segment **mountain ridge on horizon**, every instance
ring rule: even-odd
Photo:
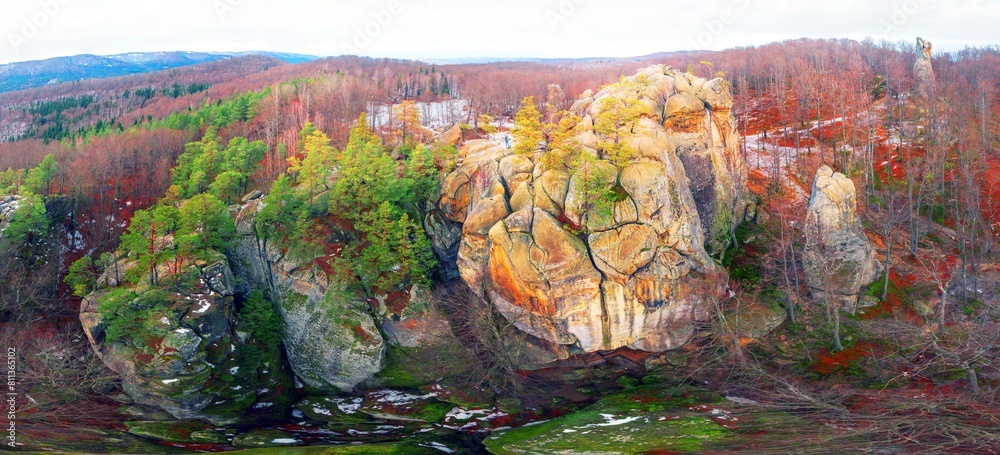
[[[337,57],[266,51],[217,52],[173,51],[155,51],[151,52],[131,52],[108,55],[82,54],[0,64],[0,93],[32,89],[48,85],[92,79],[99,79],[148,73],[234,58],[249,56],[263,56],[272,57],[290,64],[294,64]],[[708,51],[674,51],[627,57],[590,57],[568,58],[513,57],[406,58],[399,59],[424,62],[429,64],[448,65],[515,63],[567,64],[632,61],[641,61],[685,54],[699,53]]]
[[[263,51],[225,52],[158,51],[160,52],[135,52],[107,55],[82,54],[38,60],[0,64],[0,93],[30,89],[53,84],[147,73],[246,56],[263,56],[272,57],[287,63],[299,63],[311,61],[320,58],[311,55]]]

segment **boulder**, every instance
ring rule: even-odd
[[[525,332],[543,339],[561,344],[578,344],[585,350],[598,350],[604,345],[600,306],[602,276],[592,264],[586,244],[563,229],[558,221],[546,212],[536,209],[531,211],[522,210],[503,223],[497,223],[490,232],[489,239],[491,244],[486,285],[489,299],[509,319]],[[556,321],[573,321],[568,327],[561,327]]]
[[[453,146],[458,146],[461,142],[463,135],[462,129],[456,124],[451,128],[444,132],[440,136],[440,141],[446,145]]]
[[[218,424],[229,424],[247,420],[244,416],[267,390],[287,389],[291,384],[291,378],[284,369],[280,351],[265,348],[260,364],[240,365],[241,352],[256,341],[251,338],[240,341],[234,326],[233,275],[225,261],[218,261],[201,268],[191,266],[181,277],[183,284],[168,289],[104,287],[85,297],[81,304],[80,320],[91,346],[105,365],[122,377],[123,390],[137,403],[164,410],[177,419],[202,419]],[[114,340],[109,337],[112,318],[123,317],[121,308],[127,308],[134,319],[123,323],[133,325],[126,333],[118,321]],[[269,407],[279,414],[285,410],[268,399]],[[251,379],[260,385],[258,389],[245,386]],[[120,308],[114,313],[107,313],[111,308]],[[109,278],[101,284],[108,287]]]
[[[815,296],[827,303],[854,308],[860,288],[871,284],[880,272],[874,249],[865,234],[856,212],[856,198],[854,182],[840,173],[836,173],[826,165],[817,170],[809,203],[805,227],[806,244],[803,254],[803,263],[807,282]]]
[[[284,322],[284,333],[283,340],[291,366],[296,375],[304,384],[322,391],[352,391],[355,386],[369,379],[381,369],[384,353],[384,342],[372,317],[363,309],[366,302],[350,299],[337,292],[324,292],[322,287],[310,282],[298,281],[285,290],[280,300],[279,309]],[[299,292],[304,288],[309,289],[304,293]]]
[[[622,281],[651,262],[656,255],[657,243],[656,231],[646,224],[626,224],[616,228],[591,234],[588,239],[588,243],[593,256],[595,265],[608,277],[617,278]]]
[[[241,198],[241,202],[245,204],[253,200],[259,199],[259,198],[263,197],[263,193],[259,190],[253,190],[245,195]]]

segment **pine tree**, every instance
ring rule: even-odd
[[[620,168],[626,167],[636,152],[627,142],[629,135],[636,133],[635,129],[639,119],[644,115],[651,115],[640,101],[638,93],[633,90],[629,90],[625,98],[604,97],[599,101],[602,113],[595,120],[595,131],[600,139],[598,147],[602,150],[605,156]],[[626,84],[624,81],[617,84]]]
[[[352,133],[338,163],[338,177],[334,185],[329,202],[330,209],[347,220],[358,220],[363,213],[377,209],[381,202],[386,201],[397,203],[413,195],[406,194],[405,182],[400,181],[398,164],[387,152],[378,138],[371,133],[363,113]]]
[[[400,137],[401,143],[406,144],[410,143],[414,136],[421,126],[421,115],[416,105],[416,102],[412,100],[405,100],[391,107],[392,116],[396,131],[394,132]]]
[[[226,206],[215,196],[208,194],[200,194],[185,202],[178,212],[178,223],[177,234],[178,244],[182,251],[189,255],[193,255],[199,252],[206,258],[209,250],[223,251],[230,246],[232,241],[236,236],[236,230],[234,221],[229,215]]]
[[[280,175],[263,201],[263,207],[258,214],[255,221],[256,229],[261,238],[266,241],[276,237],[283,228],[294,223],[298,217],[298,213],[302,204],[295,192],[290,186],[286,175]]]
[[[176,231],[177,215],[177,210],[170,205],[159,205],[153,209],[136,211],[131,220],[128,229],[121,237],[121,247],[130,255],[134,255],[140,264],[136,270],[139,274],[147,270],[150,274],[150,284],[155,285],[159,282],[156,269],[157,265],[167,260],[172,256],[174,252],[163,249],[163,243],[158,241],[158,238]]]
[[[541,116],[535,105],[533,97],[529,96],[522,99],[522,106],[515,116],[515,124],[511,131],[516,141],[513,147],[515,154],[525,155],[537,152],[540,143],[544,140],[542,128]]]
[[[297,169],[298,173],[298,182],[308,192],[310,200],[320,189],[327,189],[326,181],[333,165],[334,151],[330,144],[330,140],[323,132],[316,130],[301,139],[303,145],[304,157]]]

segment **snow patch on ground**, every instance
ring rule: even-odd
[[[640,416],[629,417],[623,418],[616,418],[616,416],[612,414],[601,414],[601,416],[607,421],[603,423],[591,424],[581,428],[587,428],[595,426],[603,427],[606,426],[616,426],[626,424],[643,418]]]
[[[298,444],[300,441],[296,439],[288,438],[279,438],[269,441],[273,444]]]
[[[432,441],[429,441],[419,444],[420,446],[429,448],[437,450],[444,453],[455,453],[455,450],[449,448],[443,444],[436,442]]]
[[[67,241],[68,247],[72,250],[76,251],[83,250],[86,246],[86,244],[81,233],[75,229],[72,233],[68,232],[66,233],[67,237]]]
[[[211,308],[211,303],[206,299],[199,299],[197,303],[202,306],[200,308],[194,311],[194,313],[200,314],[204,314],[207,310]]]
[[[346,400],[341,400],[337,402],[338,409],[342,412],[346,414],[353,414],[359,411],[363,401],[363,399],[359,397],[355,397],[349,402]]]
[[[415,395],[392,390],[382,390],[371,393],[376,402],[384,404],[403,405],[414,403],[418,401],[426,400],[437,397],[438,393],[435,392],[424,395]]]

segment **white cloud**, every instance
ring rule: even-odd
[[[352,49],[364,55],[418,58],[510,56],[543,57],[628,56],[692,48],[720,49],[802,37],[824,38],[839,37],[909,40],[923,35],[945,50],[998,43],[993,27],[1000,19],[1000,2],[981,0],[853,0],[810,2],[798,0],[706,0],[691,2],[644,0],[335,0],[176,0],[166,1],[102,0],[20,0],[0,2],[0,62],[20,61],[81,53],[107,54],[140,51],[192,50],[197,51],[271,50],[335,56]]]

